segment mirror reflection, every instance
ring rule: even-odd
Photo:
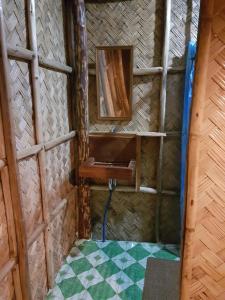
[[[96,69],[97,83],[98,105],[98,117],[101,119],[119,119],[126,120],[131,119],[131,102],[132,86],[133,66],[132,62],[133,56],[133,50],[132,46],[118,46],[114,47],[98,47],[96,51]]]

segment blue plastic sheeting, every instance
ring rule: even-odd
[[[186,175],[187,167],[187,155],[189,135],[189,129],[191,109],[192,99],[192,87],[194,76],[194,68],[196,52],[196,43],[190,41],[188,45],[186,63],[185,83],[184,92],[184,101],[183,114],[182,127],[181,150],[181,165],[180,196],[180,209],[181,227],[182,229],[183,223],[185,192]]]

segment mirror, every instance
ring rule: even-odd
[[[131,113],[132,85],[133,71],[133,46],[112,46],[107,47],[96,47],[96,68],[97,90],[98,112],[98,118],[102,120],[102,119],[119,120],[131,120]]]

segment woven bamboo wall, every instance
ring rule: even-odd
[[[95,63],[95,46],[104,45],[134,45],[134,68],[141,68],[157,67],[163,65],[161,60],[162,54],[164,22],[164,1],[154,1],[139,0],[135,1],[123,1],[96,3],[86,3],[86,8],[89,54],[89,64]],[[159,74],[144,76],[134,76],[132,107],[132,120],[128,122],[108,121],[97,121],[97,102],[95,76],[89,75],[89,108],[90,131],[95,132],[101,131],[108,132],[115,128],[116,131],[123,132],[136,131],[140,132],[153,131],[159,131],[160,95],[161,76]],[[199,1],[172,0],[169,61],[169,67],[184,66],[186,44],[191,39],[196,40],[198,23]],[[184,71],[174,74],[168,73],[167,88],[167,101],[165,123],[165,132],[175,132],[179,136],[181,128]],[[180,140],[177,136],[165,138],[163,165],[163,190],[172,190],[177,192],[179,188],[179,172]],[[159,138],[142,138],[142,155],[141,186],[156,187],[157,163],[159,155]],[[179,217],[179,196],[167,196],[162,207],[161,233],[165,242],[179,242],[179,233],[178,223]],[[129,218],[124,226],[117,220],[121,230],[121,237],[131,240],[135,239],[149,241],[155,240],[145,225],[151,220],[150,228],[154,227],[154,218],[148,217],[154,215],[155,208],[153,204],[149,209],[143,210],[143,218],[146,222],[143,228],[147,229],[144,235],[139,226],[129,228]],[[94,191],[91,197],[94,228],[94,235],[100,238],[100,217],[99,212],[105,193]],[[126,215],[125,206],[119,203],[126,202],[130,195],[125,192],[119,194],[121,202],[117,202],[119,215]],[[135,193],[132,197],[143,207],[149,206],[146,195]],[[118,230],[113,225],[107,238],[115,238],[118,234]],[[110,224],[116,221],[115,215],[110,217]],[[134,212],[137,206],[128,208]],[[167,229],[171,234],[167,235]]]
[[[34,51],[29,34],[35,35],[35,31],[30,24],[30,16],[28,12],[31,3],[35,3],[35,22],[37,37],[37,49],[39,58],[47,59],[51,67],[37,66],[36,77],[32,77],[32,71],[35,67],[32,60],[20,59],[10,55],[9,64],[10,86],[12,94],[11,103],[16,146],[16,152],[18,159],[18,171],[20,182],[22,212],[25,224],[27,247],[27,256],[32,300],[43,300],[48,288],[52,285],[54,277],[77,236],[78,225],[77,200],[77,192],[74,181],[75,157],[74,125],[71,110],[72,104],[71,79],[70,74],[73,69],[68,67],[68,46],[64,16],[64,0],[39,0],[35,1],[11,0],[3,0],[3,10],[5,18],[5,30],[7,43],[10,48],[20,47]],[[0,183],[0,270],[9,259],[7,226],[1,180]],[[11,272],[9,272],[0,283],[0,300],[13,299],[14,291]],[[4,152],[1,148],[3,144],[0,125],[0,159],[4,158]]]
[[[191,130],[189,152],[188,179],[187,204],[183,267],[182,282],[182,291],[183,299],[225,299],[225,270],[224,266],[225,256],[225,236],[224,232],[225,210],[225,143],[225,70],[224,66],[225,62],[225,6],[224,1],[214,0],[216,1],[205,1],[202,8],[199,48],[197,67],[199,71],[194,88],[193,111],[191,125]]]

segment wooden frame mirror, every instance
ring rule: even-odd
[[[133,46],[100,46],[96,48],[96,72],[97,94],[98,118],[100,120],[131,120],[132,114],[132,97],[133,75]]]

